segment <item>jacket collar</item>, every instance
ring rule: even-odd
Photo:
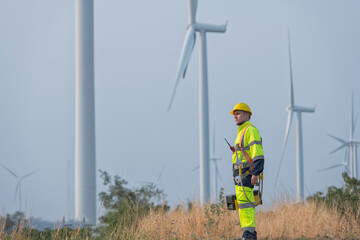
[[[248,121],[244,123],[238,127],[238,133],[244,129],[249,125],[251,125],[253,124],[249,121]]]

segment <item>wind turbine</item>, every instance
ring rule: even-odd
[[[214,202],[217,202],[218,194],[218,177],[221,181],[221,177],[220,172],[217,166],[217,161],[222,160],[222,157],[216,156],[215,151],[215,125],[214,123],[213,140],[213,153],[211,157],[210,158],[211,162],[212,160],[214,164],[214,191],[214,197],[213,195]]]
[[[199,132],[200,142],[199,146],[200,152],[200,204],[202,205],[210,200],[209,168],[209,128],[208,91],[207,68],[207,58],[206,35],[207,32],[215,32],[224,33],[226,30],[226,25],[215,25],[196,22],[197,0],[189,0],[189,23],[187,27],[187,31],[183,47],[181,53],[180,59],[177,71],[177,75],[172,95],[168,109],[169,111],[173,102],[178,84],[181,78],[185,77],[187,67],[195,44],[196,32],[199,32],[200,36],[200,65],[199,88]]]
[[[75,126],[75,216],[76,220],[80,221],[85,218],[88,224],[96,225],[96,178],[95,155],[95,118],[94,95],[94,47],[93,16],[94,12],[93,5],[93,0],[76,0],[75,8],[76,16],[75,32],[76,52],[76,103]]]
[[[141,181],[138,183],[149,185],[156,185],[154,186],[159,187],[160,181],[161,178],[166,167],[166,165],[164,165],[159,173],[157,178],[156,181],[157,182],[149,181]]]
[[[297,179],[297,202],[304,202],[304,181],[303,160],[303,156],[302,123],[302,112],[308,112],[312,113],[315,111],[315,107],[304,107],[295,105],[294,101],[293,78],[292,69],[291,52],[290,37],[290,33],[288,30],[288,41],[289,55],[290,77],[290,105],[285,110],[289,111],[288,118],[286,130],[280,162],[276,177],[275,184],[276,184],[283,159],[287,141],[293,115],[294,111],[297,115],[297,138],[296,157]]]
[[[221,176],[217,166],[217,161],[222,160],[222,157],[216,156],[215,151],[215,126],[214,124],[213,147],[213,153],[211,157],[210,158],[210,162],[211,160],[214,164],[214,170],[213,174],[214,178],[213,184],[213,199],[215,203],[217,201],[218,193],[218,177],[221,181]],[[199,165],[192,169],[193,172],[199,168]]]
[[[330,154],[332,154],[345,147],[347,147],[345,154],[345,159],[343,163],[344,164],[346,160],[348,153],[348,159],[346,163],[347,165],[347,169],[350,174],[350,177],[354,178],[358,178],[357,148],[360,144],[360,140],[358,140],[354,139],[354,135],[356,124],[356,119],[354,119],[354,98],[352,94],[351,120],[349,140],[345,140],[329,134],[328,135],[334,139],[340,142],[342,145],[331,152]],[[337,165],[336,165],[332,167],[339,166]]]
[[[4,168],[13,176],[17,179],[17,183],[15,191],[14,200],[15,201],[18,193],[19,197],[19,212],[21,212],[21,181],[26,178],[38,172],[39,170],[31,172],[20,177],[18,176],[12,171],[7,167],[4,164],[0,163],[0,165]]]

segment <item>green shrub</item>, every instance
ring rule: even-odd
[[[153,183],[147,184],[137,189],[131,190],[133,189],[126,188],[127,181],[116,175],[113,179],[106,171],[100,171],[104,186],[105,184],[108,188],[107,192],[100,192],[99,197],[102,204],[106,210],[105,214],[99,218],[101,225],[96,230],[101,239],[110,237],[116,232],[121,232],[125,234],[131,230],[129,229],[136,227],[136,221],[148,214],[150,210],[167,212],[170,207],[166,204],[164,192],[158,189]]]
[[[331,208],[336,207],[338,211],[342,214],[346,212],[350,212],[352,214],[357,218],[359,217],[360,193],[360,181],[355,178],[350,178],[345,171],[342,175],[344,181],[344,185],[341,189],[334,186],[328,187],[326,195],[322,192],[318,192],[311,196],[307,198],[307,201],[312,201],[317,203],[321,202],[325,203],[327,207]]]

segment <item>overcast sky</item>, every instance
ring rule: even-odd
[[[360,112],[360,5],[360,1],[301,0],[287,1],[199,0],[197,20],[204,23],[223,24],[229,20],[226,34],[211,33],[207,34],[211,144],[215,123],[216,139],[216,154],[223,157],[218,164],[222,179],[219,184],[228,195],[234,193],[231,169],[231,153],[223,139],[234,142],[237,130],[230,112],[237,102],[248,102],[253,112],[252,122],[262,134],[265,157],[264,203],[268,205],[283,191],[295,196],[296,189],[295,146],[296,121],[293,122],[277,187],[274,187],[275,175],[279,165],[287,118],[290,85],[287,32],[289,26],[291,37],[295,104],[310,107],[316,105],[315,113],[303,113],[305,196],[321,191],[332,185],[342,186],[341,168],[319,173],[320,169],[342,162],[345,151],[341,150],[331,155],[328,154],[340,144],[327,136],[327,132],[346,140],[349,136],[352,92],[355,98],[355,116]],[[199,136],[198,113],[199,45],[198,38],[188,69],[186,78],[180,82],[171,111],[167,112],[188,20],[188,1],[144,0],[95,0],[95,90],[96,112],[96,168],[120,176],[129,182],[129,187],[139,187],[142,182],[156,182],[161,170],[165,167],[158,186],[163,189],[171,206],[199,199],[199,172],[191,170],[199,164]],[[51,220],[74,216],[75,94],[75,0],[0,0],[0,161],[20,176],[36,170],[41,170],[22,182],[23,209],[33,216]],[[14,201],[16,179],[4,169],[0,167],[0,206],[3,214],[18,211],[18,200]],[[97,192],[104,190],[98,173]],[[355,129],[355,137],[359,139],[359,128]],[[99,203],[98,213],[104,212]]]

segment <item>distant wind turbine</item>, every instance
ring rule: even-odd
[[[345,154],[345,158],[343,163],[332,166],[322,170],[325,170],[333,168],[340,166],[345,166],[345,168],[349,173],[350,177],[354,178],[358,178],[358,171],[357,152],[357,148],[360,144],[360,140],[358,140],[354,139],[354,134],[356,126],[356,120],[358,119],[354,119],[354,98],[352,94],[351,120],[350,127],[350,132],[349,139],[345,140],[329,134],[328,135],[334,139],[340,142],[342,145],[331,152],[329,153],[332,154],[345,147],[347,148]]]
[[[288,30],[288,42],[289,54],[290,76],[290,106],[285,109],[289,112],[285,136],[280,160],[280,164],[277,173],[275,183],[276,185],[279,174],[284,155],[285,150],[291,124],[293,113],[296,112],[297,114],[297,138],[296,157],[297,179],[297,202],[304,202],[304,181],[303,160],[303,156],[302,123],[302,112],[308,112],[312,113],[315,111],[315,107],[303,107],[295,105],[294,101],[293,78],[292,69],[291,52],[290,37],[290,33]]]
[[[94,19],[93,21],[94,7],[93,0],[75,0],[75,11],[76,15],[75,19],[75,23],[76,73],[76,82],[75,133],[75,218],[79,221],[85,219],[86,223],[96,225],[96,177],[95,154],[95,116],[94,83]]]
[[[156,182],[148,181],[141,181],[138,183],[149,185],[156,185],[154,186],[159,187],[160,181],[161,178],[166,167],[165,165],[164,165],[157,177]]]
[[[216,156],[215,151],[215,125],[214,123],[213,141],[213,153],[211,157],[210,158],[210,162],[211,160],[214,164],[214,170],[213,175],[214,179],[213,184],[213,197],[215,203],[217,201],[218,193],[218,180],[219,178],[221,181],[221,177],[220,172],[217,166],[217,161],[222,160],[222,157]],[[199,169],[199,165],[192,169],[192,171]]]
[[[209,122],[208,99],[208,90],[207,67],[207,58],[206,35],[207,32],[215,32],[224,33],[226,30],[226,25],[216,25],[200,23],[196,22],[197,0],[189,0],[189,22],[185,39],[180,58],[174,87],[168,110],[169,111],[173,102],[178,84],[181,78],[185,77],[187,67],[195,44],[196,32],[200,32],[200,68],[199,91],[199,130],[200,142],[199,146],[200,150],[200,205],[210,201],[209,166]]]
[[[214,164],[214,174],[213,172],[214,180],[214,197],[213,195],[214,202],[217,202],[219,192],[218,189],[218,177],[221,181],[221,177],[220,172],[217,165],[217,161],[223,160],[222,159],[222,157],[216,156],[215,151],[215,125],[214,123],[213,140],[213,153],[211,157],[210,158],[211,162],[212,160]]]
[[[0,165],[4,168],[13,176],[17,179],[17,183],[14,196],[14,202],[16,199],[18,193],[19,197],[19,212],[21,212],[21,205],[22,207],[21,200],[21,184],[22,180],[38,172],[39,172],[39,170],[31,172],[27,174],[22,176],[23,177],[19,177],[12,171],[7,167],[4,164],[0,163]]]

